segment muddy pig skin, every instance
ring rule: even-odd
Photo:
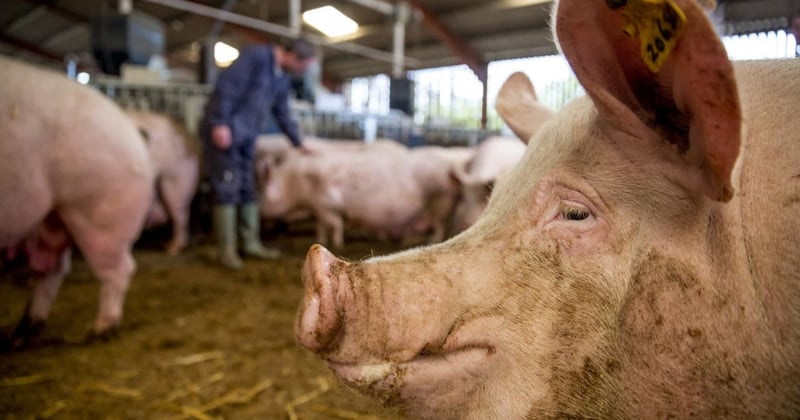
[[[79,84],[53,72],[42,70],[12,59],[0,57],[0,124],[4,137],[0,144],[0,222],[0,249],[6,255],[25,253],[30,267],[40,274],[24,317],[15,333],[14,344],[19,345],[43,326],[64,277],[70,268],[70,250],[74,245],[80,250],[100,284],[100,304],[93,331],[101,335],[120,323],[125,295],[136,265],[130,247],[140,233],[151,198],[154,175],[145,142],[137,128],[116,105],[91,88]]]
[[[188,242],[188,230],[191,202],[197,189],[199,176],[198,142],[181,123],[167,115],[143,111],[126,111],[127,115],[146,133],[148,147],[156,173],[156,192],[146,220],[146,228],[172,223],[172,236],[165,249],[169,255],[176,255],[185,248]]]
[[[311,246],[304,267],[305,294],[296,320],[296,338],[302,346],[319,354],[343,382],[400,409],[411,418],[441,419],[614,418],[800,418],[800,146],[800,123],[794,111],[800,98],[800,59],[730,63],[720,39],[696,1],[622,2],[613,10],[603,0],[562,0],[552,6],[555,36],[587,94],[561,110],[530,140],[523,160],[496,185],[485,212],[472,227],[444,243],[354,262],[339,259],[319,245]],[[670,38],[658,55],[647,52],[650,35]],[[524,108],[502,115],[524,134]],[[639,21],[638,6],[656,21]],[[624,28],[639,27],[634,38]]]

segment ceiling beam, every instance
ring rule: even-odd
[[[551,3],[553,0],[502,0],[489,2],[477,6],[460,8],[457,10],[446,14],[440,19],[449,23],[454,21],[467,20],[474,20],[484,18],[489,15],[495,13],[541,5]]]
[[[200,15],[216,19],[224,20],[228,23],[250,28],[287,38],[295,38],[297,34],[288,27],[257,19],[249,16],[228,12],[191,1],[183,0],[143,0],[147,2],[188,11]],[[322,36],[307,34],[305,38],[319,45],[353,54],[364,56],[374,60],[391,62],[394,58],[392,54],[388,52],[348,42],[333,44]],[[406,57],[405,61],[410,64],[416,62],[414,58]]]
[[[45,46],[52,46],[52,44],[57,44],[70,37],[77,35],[81,31],[85,30],[84,26],[72,24],[60,29],[55,31],[48,35],[42,40],[38,44]]]
[[[486,64],[483,60],[478,52],[467,42],[456,34],[425,6],[421,4],[418,0],[404,0],[408,5],[422,15],[423,22],[430,28],[435,35],[443,44],[447,45],[452,52],[477,75],[482,82],[486,82],[487,72]]]
[[[89,22],[89,18],[73,11],[65,8],[56,4],[56,1],[52,0],[26,0],[30,3],[38,5],[47,7],[48,10],[57,14],[63,17],[73,21],[88,24]]]
[[[480,51],[486,61],[558,54],[557,49],[552,41],[549,28],[545,26],[510,32],[499,32],[468,39],[470,44]],[[326,61],[326,70],[344,79],[366,76],[389,72],[390,67],[383,63],[372,62],[358,57],[347,56]],[[416,46],[406,52],[415,57],[420,61],[416,68],[429,68],[461,64],[458,58],[449,53],[448,49],[440,43],[435,42]]]
[[[42,48],[34,44],[12,36],[6,33],[0,33],[0,41],[18,49],[24,50],[43,58],[58,61],[62,61],[63,57],[57,54]]]
[[[394,4],[390,2],[381,0],[348,0],[349,2],[357,4],[364,7],[372,9],[387,15],[390,15],[394,13]]]
[[[12,20],[5,28],[4,31],[10,33],[15,31],[31,23],[46,13],[48,7],[42,6],[38,6],[28,10]]]

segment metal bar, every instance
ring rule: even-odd
[[[443,44],[447,45],[454,54],[475,73],[482,82],[485,82],[487,75],[485,71],[486,66],[479,53],[469,44],[457,35],[438,18],[426,7],[417,0],[403,0],[410,6],[422,14],[423,22],[432,30],[435,35]]]
[[[299,36],[301,28],[301,0],[289,0],[289,8],[290,30]]]
[[[76,22],[87,23],[90,21],[87,17],[55,4],[54,0],[26,0],[30,3],[42,6],[46,6],[49,10],[56,13],[61,16]]]
[[[386,1],[378,0],[348,0],[352,3],[358,4],[358,5],[378,11],[387,15],[390,15],[394,13],[394,4]]]
[[[214,23],[211,30],[209,31],[208,38],[217,38],[224,24],[224,21],[220,19],[216,19]],[[221,10],[225,12],[229,12],[234,7],[238,0],[226,0]]]
[[[191,12],[195,14],[225,21],[231,23],[288,38],[297,38],[290,28],[246,16],[225,11],[186,0],[142,0],[148,2]],[[380,50],[351,43],[332,43],[320,36],[309,34],[304,37],[317,44],[342,51],[366,57],[377,61],[392,62],[394,58],[393,54]],[[418,60],[408,57],[404,57],[404,61],[410,66],[418,66]]]
[[[408,6],[404,3],[399,3],[397,6],[397,13],[395,16],[393,35],[393,49],[394,57],[392,74],[394,78],[402,78],[404,65],[403,58],[405,54],[405,30],[408,14]]]
[[[123,14],[127,14],[131,12],[132,8],[132,0],[119,0],[118,7],[118,11]]]
[[[25,26],[26,26],[40,17],[47,11],[47,6],[40,5],[26,12],[20,16],[14,19],[5,27],[4,32],[13,32]]]
[[[73,24],[54,32],[46,37],[42,40],[37,43],[44,46],[50,46],[53,44],[57,44],[70,37],[77,35],[77,33],[86,30],[82,25],[75,25]]]
[[[50,60],[56,61],[64,65],[64,56],[55,53],[40,47],[39,46],[11,36],[5,33],[0,33],[0,42],[5,43],[11,46]],[[77,67],[78,70],[84,70],[88,67],[78,62]]]

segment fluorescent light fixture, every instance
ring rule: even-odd
[[[223,42],[219,41],[215,43],[214,50],[214,56],[216,64],[221,67],[228,67],[231,63],[237,59],[239,55],[239,51],[235,47]]]
[[[303,20],[308,24],[331,38],[351,34],[357,31],[359,26],[356,22],[331,5],[309,10],[302,14]]]
[[[77,74],[76,80],[80,83],[85,85],[89,83],[90,79],[91,78],[89,73],[85,72],[81,72]]]

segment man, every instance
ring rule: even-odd
[[[213,223],[218,246],[220,262],[225,268],[238,269],[243,265],[237,250],[237,227],[241,242],[241,250],[245,256],[263,259],[278,257],[278,251],[265,249],[260,240],[260,219],[254,175],[254,144],[263,122],[271,111],[279,126],[295,146],[305,153],[313,153],[302,142],[297,124],[291,117],[288,104],[290,85],[289,73],[303,73],[316,57],[315,46],[302,39],[296,39],[284,45],[256,45],[243,50],[239,58],[220,74],[207,104],[201,132],[204,142],[206,163],[216,201],[213,212]]]

